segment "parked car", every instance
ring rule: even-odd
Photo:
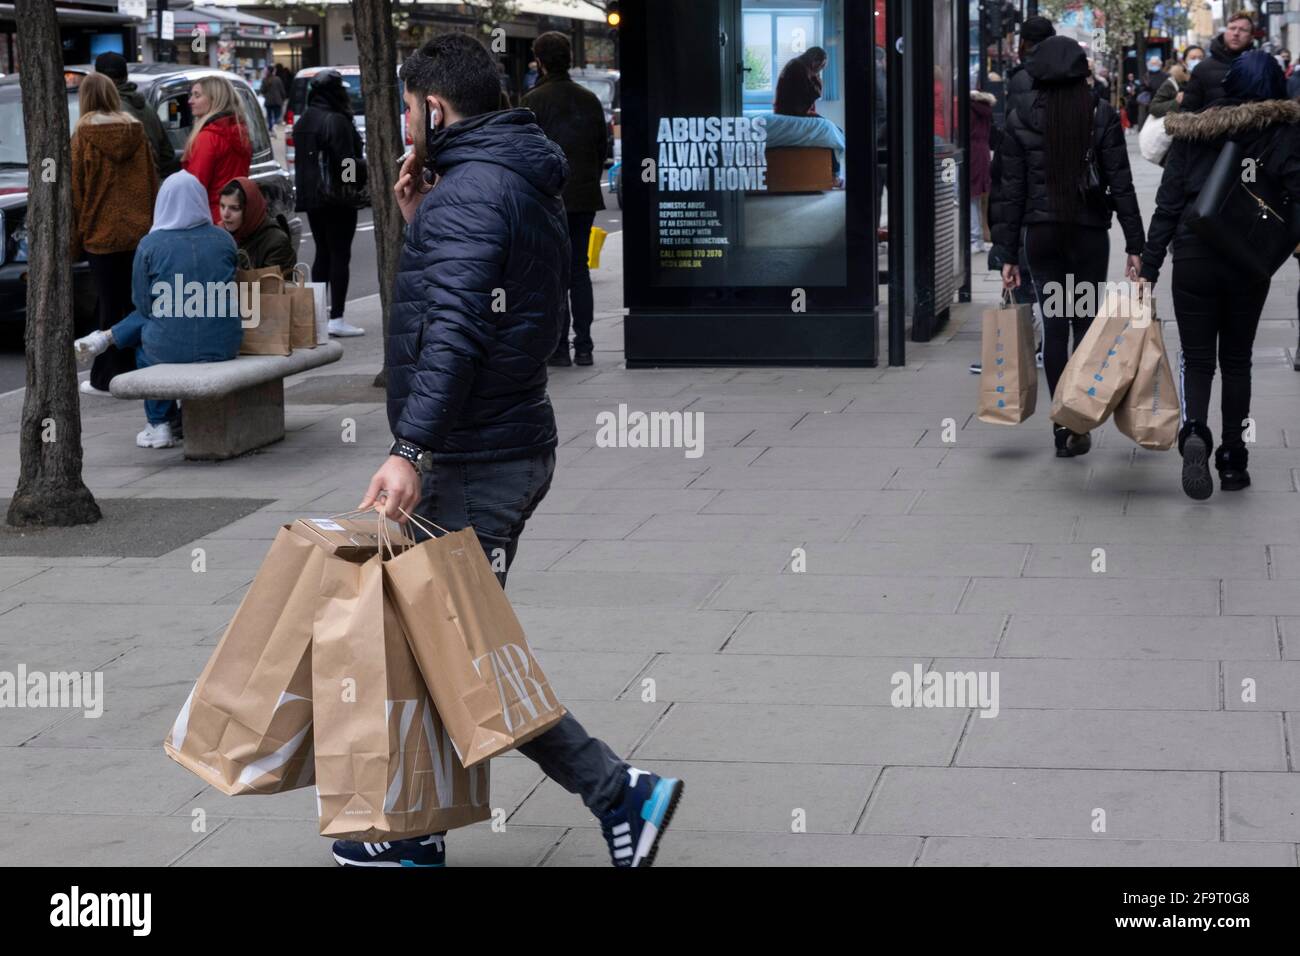
[[[298,251],[302,230],[302,218],[295,210],[294,179],[274,158],[265,119],[252,88],[242,77],[218,70],[165,63],[129,64],[129,77],[149,105],[155,109],[179,158],[193,123],[188,104],[189,89],[198,78],[214,73],[234,83],[252,142],[251,178],[258,184],[267,202],[269,216],[283,214],[289,224],[294,250]],[[0,78],[0,169],[0,326],[22,325],[26,319],[27,233],[25,227],[29,171],[27,165],[25,130],[18,74]],[[94,328],[97,301],[85,260],[73,264],[74,314],[79,334]],[[87,65],[66,67],[69,119],[74,127],[79,114],[77,84],[93,68]]]
[[[606,166],[612,165],[615,160],[621,158],[621,131],[620,72],[615,70],[588,68],[571,69],[569,75],[571,79],[594,93],[600,100],[605,113],[608,139]]]

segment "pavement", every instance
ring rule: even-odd
[[[578,719],[640,767],[684,776],[688,789],[659,856],[659,865],[1296,865],[1300,836],[1300,428],[1296,424],[1296,268],[1289,263],[1275,282],[1256,348],[1252,489],[1195,503],[1180,492],[1175,454],[1142,451],[1106,424],[1087,458],[1056,460],[1045,411],[1014,429],[974,420],[980,308],[998,297],[995,278],[977,275],[974,299],[931,344],[909,343],[906,368],[624,370],[621,357],[620,236],[612,236],[596,279],[596,366],[554,371],[551,387],[561,438],[554,487],[525,532],[507,590],[551,682]],[[24,864],[331,865],[310,789],[271,797],[224,798],[165,757],[160,742],[283,521],[353,508],[390,440],[380,399],[356,384],[379,368],[378,304],[373,298],[348,307],[370,335],[346,342],[346,360],[289,386],[287,440],[243,459],[213,464],[133,447],[139,407],[106,399],[84,405],[85,478],[97,497],[151,501],[162,521],[184,521],[167,499],[249,498],[271,503],[158,556],[0,557],[0,670],[102,670],[106,700],[102,717],[42,709],[0,710],[0,861]],[[504,810],[504,831],[483,823],[449,836],[451,865],[608,865],[594,818],[520,756],[493,762],[492,806]],[[598,413],[629,410],[701,412],[705,452],[596,447]],[[997,677],[997,708],[899,705],[894,685],[917,669]],[[15,403],[0,400],[0,483],[16,480]],[[1132,143],[1134,171],[1147,214],[1159,170],[1140,160]],[[1114,230],[1112,277],[1119,277],[1122,243]],[[1161,315],[1171,319],[1167,282],[1159,290]],[[193,571],[194,548],[205,549],[206,571]],[[942,440],[945,418],[957,424],[955,442]]]

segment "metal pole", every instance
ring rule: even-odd
[[[970,140],[970,81],[969,58],[966,48],[969,42],[969,5],[959,0],[957,7],[956,27],[957,47],[953,52],[955,63],[960,54],[960,67],[958,71],[957,112],[954,122],[959,124],[960,134],[957,144],[963,159],[961,166],[962,173],[959,192],[961,202],[959,221],[959,241],[963,250],[964,280],[959,290],[958,302],[970,302],[972,297],[972,261],[970,237],[972,232],[970,178],[971,153]]]
[[[887,0],[886,19],[887,110],[888,210],[888,267],[889,273],[888,340],[889,366],[902,366],[906,365],[906,290],[909,277],[906,268],[905,198],[906,178],[904,161],[904,111],[907,107],[902,46],[905,41],[904,21],[907,7],[907,0]]]

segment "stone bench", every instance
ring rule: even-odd
[[[339,361],[344,351],[340,343],[332,341],[309,349],[296,349],[288,356],[242,356],[223,362],[180,364],[161,364],[116,375],[109,384],[112,396],[121,399],[179,400],[183,403],[184,455],[189,460],[224,460],[284,439],[284,380],[287,376]]]

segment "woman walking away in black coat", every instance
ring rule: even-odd
[[[306,212],[315,248],[311,274],[312,282],[328,282],[330,304],[329,335],[339,337],[361,336],[366,331],[347,322],[343,319],[349,281],[351,249],[357,225],[357,207],[338,200],[330,191],[336,190],[349,163],[357,183],[362,182],[365,158],[360,136],[354,125],[348,89],[340,73],[333,69],[323,71],[312,78],[308,95],[308,106],[293,126],[296,149],[296,210]],[[330,181],[322,181],[322,158]]]
[[[1107,276],[1111,209],[1116,211],[1126,239],[1129,278],[1137,279],[1144,234],[1119,115],[1107,102],[1096,102],[1087,84],[1089,69],[1085,53],[1075,40],[1056,35],[1041,42],[1029,66],[1038,90],[1031,109],[1024,115],[1019,108],[1009,118],[1000,155],[1002,166],[1001,188],[992,214],[995,254],[1001,257],[1004,288],[1020,286],[1020,265],[1027,267],[1044,323],[1043,362],[1050,392],[1054,392],[1069,358],[1071,326],[1076,349],[1090,325]],[[1090,450],[1090,436],[1053,425],[1057,457],[1076,457]],[[1076,297],[1090,287],[1092,292],[1077,301],[1064,301],[1065,290],[1073,289]],[[1019,239],[1024,226],[1023,252]]]
[[[1222,443],[1214,456],[1224,492],[1249,486],[1248,453],[1243,440],[1244,420],[1250,415],[1252,346],[1271,280],[1248,278],[1188,226],[1186,214],[1203,188],[1220,154],[1232,140],[1244,146],[1244,155],[1256,160],[1255,179],[1281,184],[1290,198],[1290,217],[1300,213],[1300,103],[1286,98],[1283,73],[1271,55],[1253,50],[1234,60],[1223,83],[1227,96],[1199,113],[1180,112],[1165,119],[1172,140],[1143,257],[1142,278],[1155,282],[1172,238],[1174,249],[1172,292],[1181,345],[1182,412],[1184,423],[1179,435],[1183,491],[1196,500],[1208,498],[1214,489],[1208,463],[1214,440],[1207,421],[1217,351],[1222,378]]]

